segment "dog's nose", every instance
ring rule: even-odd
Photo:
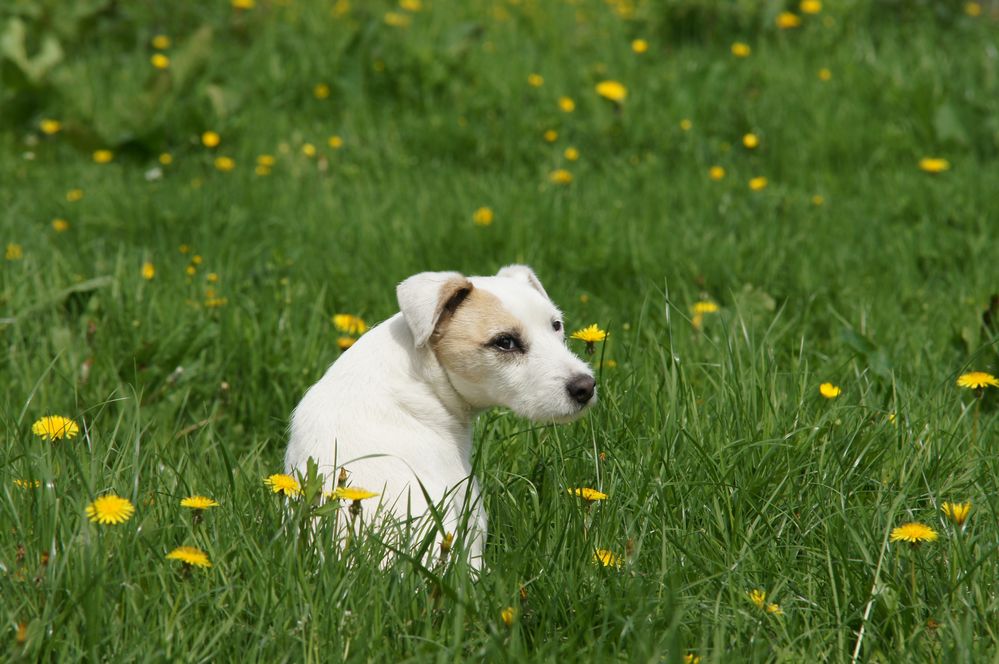
[[[595,385],[595,381],[592,376],[584,374],[578,374],[569,380],[566,386],[568,392],[571,398],[583,406],[593,397]]]

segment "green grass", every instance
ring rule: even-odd
[[[783,2],[637,2],[629,19],[604,2],[426,2],[407,29],[384,24],[392,3],[359,2],[338,18],[326,2],[264,2],[244,13],[218,3],[63,3],[25,0],[0,10],[0,185],[0,252],[18,244],[22,257],[0,263],[0,654],[11,661],[455,661],[676,661],[693,652],[703,661],[850,661],[863,628],[860,661],[992,661],[998,656],[997,389],[979,398],[954,384],[964,370],[999,372],[995,305],[999,220],[999,71],[995,63],[996,5],[971,18],[957,2],[830,2],[795,31],[773,27]],[[375,323],[395,313],[394,284],[413,273],[443,268],[485,275],[512,261],[532,264],[573,330],[596,321],[612,335],[598,350],[601,402],[586,419],[567,427],[538,427],[497,410],[477,423],[475,462],[490,520],[486,573],[474,580],[461,564],[426,570],[404,556],[382,570],[373,538],[342,553],[328,545],[329,523],[308,538],[306,508],[288,511],[261,481],[281,468],[288,416],[302,394],[339,354],[330,315],[349,311]],[[83,512],[94,497],[112,490],[136,503],[136,515],[118,527],[90,524]],[[82,435],[52,444],[31,435],[32,422],[50,413],[73,417]],[[56,39],[63,55],[47,68],[15,56],[13,18],[21,17],[29,55]],[[887,541],[890,530],[908,520],[932,525],[941,538],[918,548]],[[165,554],[182,543],[204,548],[215,566],[186,575]],[[196,492],[221,502],[196,525],[178,500]],[[161,32],[173,39],[167,73],[152,69],[150,39]],[[568,486],[598,487],[611,497],[587,511],[565,493]],[[605,77],[625,83],[629,96],[619,109],[593,92]],[[975,503],[964,531],[945,521],[941,502]],[[784,615],[767,615],[747,599],[750,590],[763,589]],[[721,305],[695,330],[690,306],[704,298]],[[932,176],[916,166],[923,156],[946,157],[952,169]],[[597,547],[624,557],[620,569],[592,564]],[[278,159],[267,177],[253,173],[260,153]],[[471,223],[481,205],[496,213],[488,228]],[[43,117],[63,122],[55,137],[37,131]],[[818,395],[826,380],[844,388],[834,401]],[[567,187],[548,181],[556,167],[574,174]],[[223,136],[214,151],[199,144],[206,129]],[[212,167],[219,153],[237,162],[231,173]],[[734,40],[751,44],[749,59],[730,54]],[[112,164],[92,163],[97,148],[114,150]],[[41,479],[43,489],[20,490],[13,479]],[[740,144],[750,130],[761,138],[753,152]],[[571,115],[557,108],[563,94],[576,100]],[[156,265],[153,281],[140,277],[144,260]],[[651,44],[640,56],[629,45],[638,36]],[[706,175],[712,164],[728,171],[718,183]],[[754,176],[768,178],[766,190],[749,191]],[[314,98],[317,83],[330,85],[329,99]],[[517,610],[509,628],[499,615],[506,606]],[[227,303],[206,308],[207,289]]]

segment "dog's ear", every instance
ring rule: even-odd
[[[416,347],[423,347],[430,338],[443,316],[451,314],[472,290],[473,285],[466,277],[457,272],[425,272],[407,278],[397,286],[397,298],[400,309],[412,333]]]
[[[526,265],[514,264],[503,267],[500,269],[496,276],[516,279],[529,285],[542,294],[545,298],[551,300],[541,283],[532,269]]]

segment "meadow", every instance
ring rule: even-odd
[[[17,0],[0,7],[0,654],[5,661],[258,661],[985,662],[999,659],[999,381],[999,206],[999,6],[995,2],[708,0],[218,0],[208,3]],[[609,335],[592,346],[568,342],[597,369],[600,402],[584,420],[563,427],[537,426],[496,409],[477,422],[475,463],[490,521],[485,571],[476,578],[454,553],[435,566],[402,554],[383,570],[377,531],[341,551],[329,545],[328,513],[310,535],[318,498],[314,480],[289,497],[264,482],[281,471],[289,413],[350,340],[342,313],[374,324],[396,313],[395,284],[425,269],[490,274],[512,261],[532,265],[574,332],[595,323]],[[193,495],[217,504],[199,510],[180,505]],[[591,502],[569,493],[587,487],[607,496]]]

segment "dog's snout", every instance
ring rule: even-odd
[[[584,374],[578,374],[569,380],[566,386],[568,392],[571,398],[583,406],[590,401],[594,395],[595,381],[592,376]]]

